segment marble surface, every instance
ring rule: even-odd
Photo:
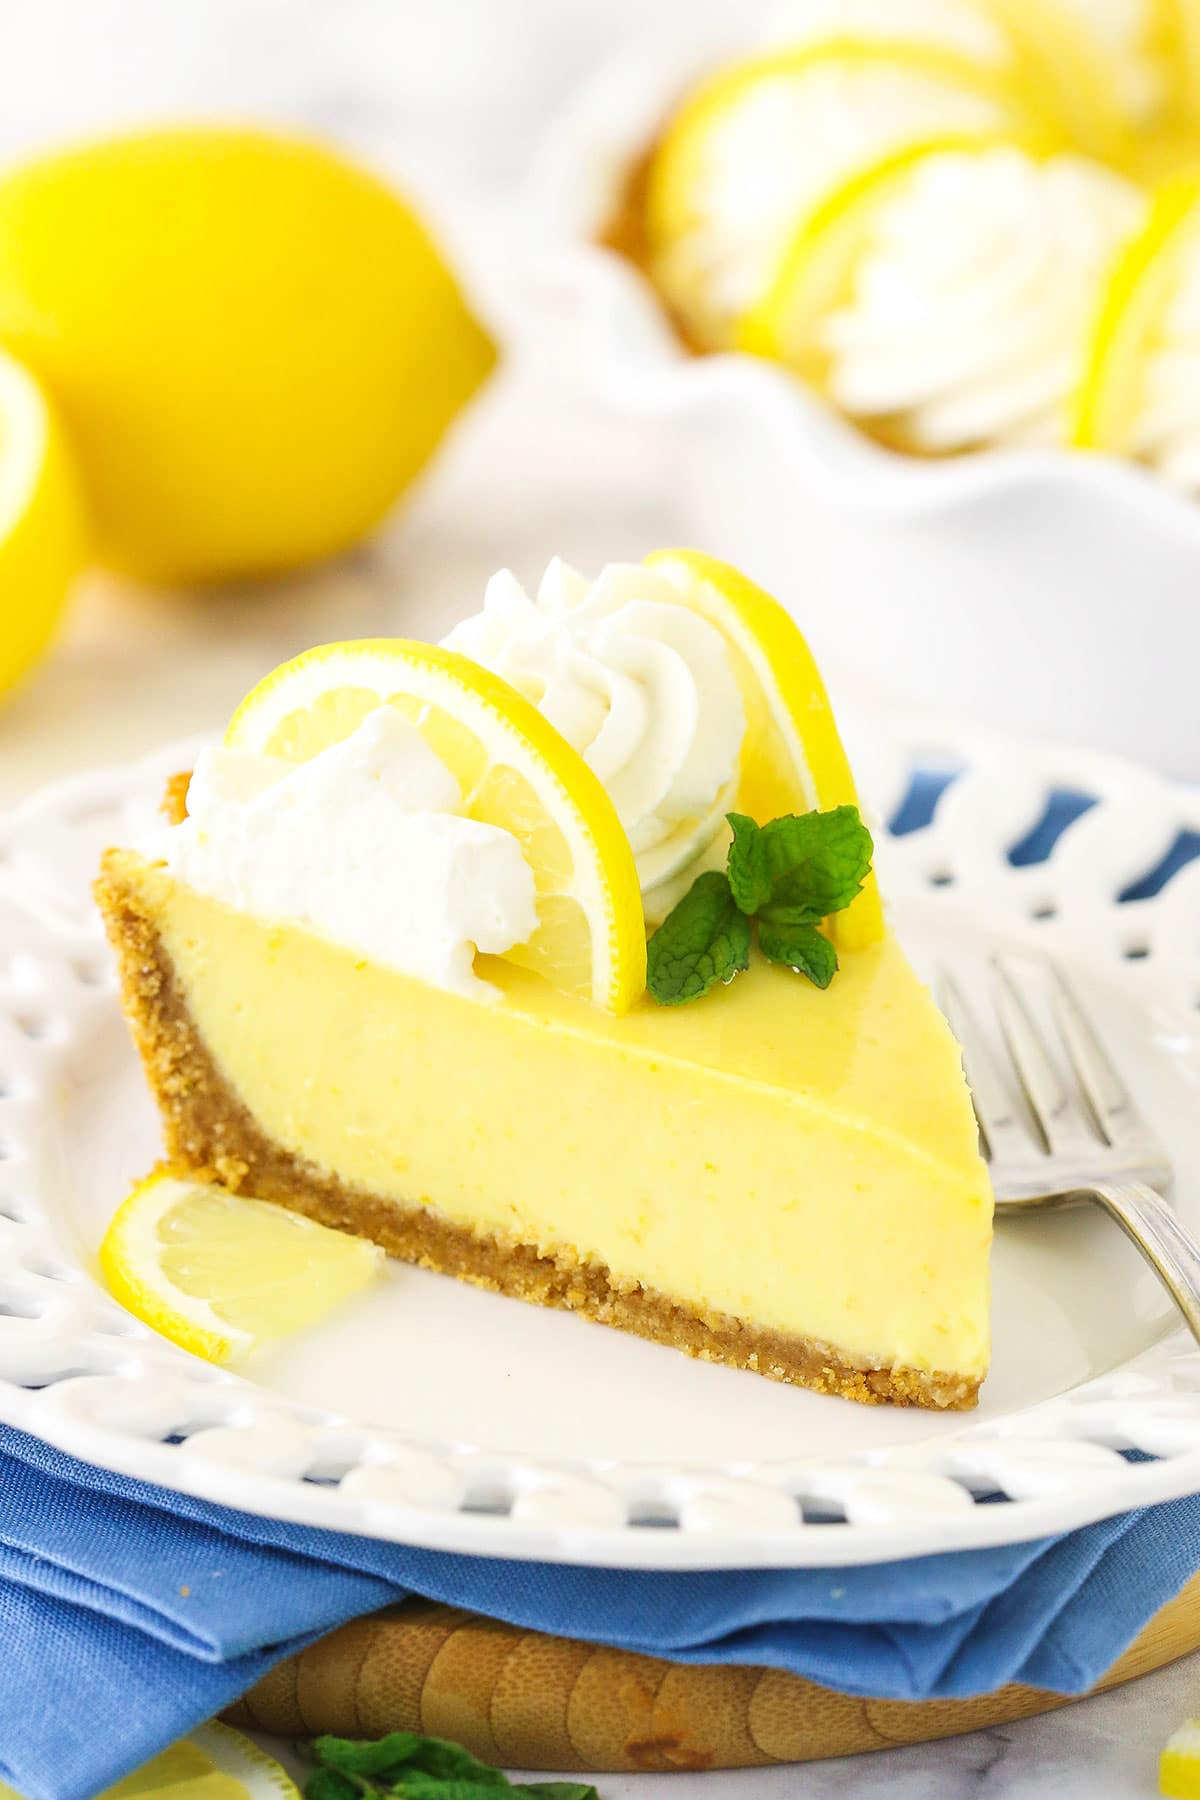
[[[636,29],[682,28],[723,8],[719,0],[178,0],[0,0],[0,156],[111,124],[184,115],[253,117],[315,127],[405,182],[423,200],[468,272],[483,307],[502,331],[522,309],[523,289],[504,221],[548,114],[609,47]],[[145,593],[96,577],[86,581],[66,633],[42,670],[0,710],[0,806],[79,766],[122,758],[220,722],[269,664],[321,639],[390,631],[432,636],[479,599],[485,577],[504,562],[533,580],[550,554],[562,553],[586,566],[698,534],[697,495],[678,491],[678,445],[596,413],[533,332],[455,435],[448,452],[399,518],[375,543],[338,565],[290,582],[223,595]],[[1126,1800],[1154,1793],[1156,1754],[1172,1727],[1200,1706],[1200,1656],[1129,1688],[1048,1717],[944,1743],[803,1768],[698,1777],[603,1777],[603,1800],[823,1800],[845,1795],[901,1799]]]

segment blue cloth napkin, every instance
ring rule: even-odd
[[[415,1549],[256,1518],[83,1465],[20,1432],[0,1426],[0,1775],[29,1800],[87,1800],[241,1694],[277,1660],[353,1617],[416,1593],[526,1626],[691,1662],[774,1665],[850,1693],[904,1699],[977,1694],[1017,1680],[1063,1692],[1081,1692],[1098,1678],[1158,1608],[1200,1567],[1200,1496],[1142,1510],[1054,1540],[865,1568],[660,1574],[506,1562]]]

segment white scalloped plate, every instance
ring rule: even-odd
[[[672,1351],[397,1264],[359,1307],[267,1354],[239,1375],[214,1369],[148,1333],[110,1300],[94,1277],[96,1244],[115,1203],[158,1154],[158,1128],[119,1014],[111,966],[88,890],[100,847],[133,831],[195,746],[55,786],[0,823],[0,1416],[92,1462],[253,1511],[450,1550],[652,1568],[849,1563],[1028,1538],[1200,1488],[1200,1358],[1130,1245],[1102,1218],[1081,1212],[1002,1226],[995,1255],[995,1361],[977,1414],[952,1416],[860,1407],[690,1361]],[[1200,860],[1189,865],[1154,897],[1120,903],[1120,891],[1158,863],[1180,830],[1200,830],[1200,793],[1104,758],[1018,748],[940,728],[873,723],[852,745],[875,815],[891,818],[915,766],[960,769],[928,826],[880,841],[880,863],[899,929],[920,963],[935,949],[969,974],[994,947],[1053,949],[1073,969],[1177,1162],[1177,1205],[1200,1230]],[[1062,834],[1049,861],[1016,867],[1008,858],[1057,788],[1095,795],[1096,805]],[[1127,1463],[1123,1449],[1147,1451],[1156,1461]]]

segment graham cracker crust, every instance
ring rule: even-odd
[[[577,1312],[590,1319],[665,1344],[702,1360],[756,1372],[772,1379],[867,1404],[889,1403],[939,1409],[969,1409],[977,1400],[979,1378],[902,1367],[872,1366],[815,1339],[785,1336],[722,1314],[701,1315],[661,1292],[619,1283],[602,1264],[539,1253],[534,1247],[455,1223],[426,1205],[408,1205],[348,1186],[272,1141],[225,1082],[188,1012],[152,919],[108,853],[94,889],[119,966],[124,1011],[163,1119],[168,1163],[173,1170],[253,1193],[337,1229],[370,1239],[398,1258],[528,1302]]]

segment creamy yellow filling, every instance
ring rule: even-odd
[[[562,994],[511,964],[487,965],[504,996],[490,1007],[375,966],[312,934],[235,912],[129,857],[124,871],[141,885],[192,1017],[224,1078],[273,1140],[347,1183],[397,1201],[430,1205],[455,1221],[605,1264],[618,1284],[653,1288],[703,1313],[724,1313],[791,1335],[817,1338],[852,1355],[929,1370],[981,1374],[986,1364],[991,1196],[953,1037],[893,939],[844,955],[842,972],[824,994],[788,971],[763,965],[693,1008],[662,1009],[646,999],[620,1020]]]

